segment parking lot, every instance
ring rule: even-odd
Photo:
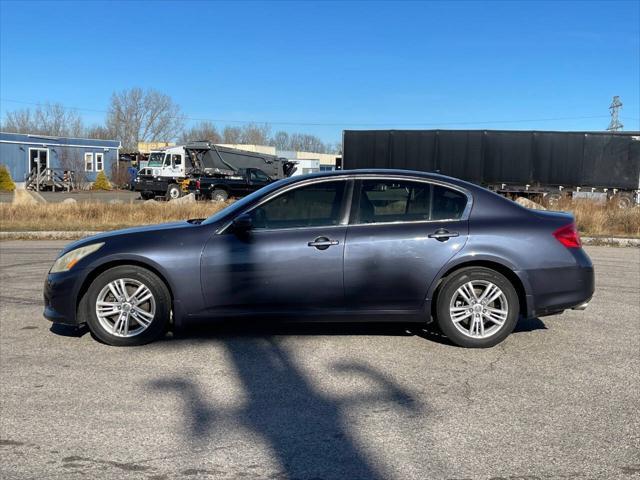
[[[93,478],[97,477],[159,480],[176,478],[257,479],[498,479],[637,478],[640,474],[640,248],[588,247],[597,271],[597,294],[588,310],[521,322],[513,335],[496,348],[481,351],[459,349],[418,325],[263,325],[252,323],[201,327],[141,348],[113,348],[98,343],[84,330],[54,327],[42,317],[42,282],[63,241],[0,242],[1,319],[0,328],[1,392],[0,477],[4,479]]]

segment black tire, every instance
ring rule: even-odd
[[[141,267],[130,265],[113,267],[99,275],[91,284],[79,305],[79,316],[84,317],[93,336],[103,343],[114,346],[129,346],[142,345],[154,341],[166,333],[169,324],[171,308],[171,296],[164,282],[152,272]],[[137,281],[145,285],[151,292],[155,301],[155,315],[147,328],[135,336],[125,337],[115,335],[107,330],[101,323],[96,312],[96,303],[100,292],[112,281],[125,278]]]
[[[517,292],[509,280],[501,274],[488,268],[480,267],[467,267],[454,272],[444,280],[437,295],[436,316],[437,323],[442,332],[456,345],[467,348],[487,348],[492,347],[503,341],[513,330],[517,322],[520,308]],[[490,282],[501,289],[506,299],[508,307],[507,317],[502,326],[491,335],[484,338],[473,338],[461,332],[456,326],[450,315],[450,306],[453,298],[459,288],[468,282],[476,280]],[[464,326],[464,321],[459,325]]]
[[[227,191],[222,189],[214,189],[212,193],[211,194],[211,199],[214,201],[226,201],[229,197],[229,195]]]
[[[142,199],[145,200],[153,199],[155,196],[155,194],[151,192],[141,192],[140,194]]]
[[[634,204],[634,200],[632,196],[627,194],[616,194],[613,198],[614,204],[620,209],[624,209],[631,208]]]
[[[175,184],[170,184],[172,185],[169,185],[165,196],[167,200],[170,200],[180,198],[182,195],[182,191],[179,185]]]

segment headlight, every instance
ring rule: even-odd
[[[49,273],[57,273],[70,270],[78,261],[101,248],[105,243],[97,243],[75,249],[63,255],[56,260]]]

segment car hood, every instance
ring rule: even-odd
[[[101,242],[105,242],[112,238],[138,234],[143,233],[147,234],[155,232],[159,232],[168,230],[186,228],[192,228],[198,225],[187,221],[177,221],[179,222],[174,222],[121,229],[102,233],[90,236],[69,244],[64,247],[60,254],[63,254],[74,249],[87,245]]]

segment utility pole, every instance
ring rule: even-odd
[[[619,111],[623,105],[621,101],[619,96],[614,96],[611,104],[609,108],[611,116],[611,120],[608,127],[607,126],[607,131],[619,131],[623,129],[623,125],[619,119]]]

